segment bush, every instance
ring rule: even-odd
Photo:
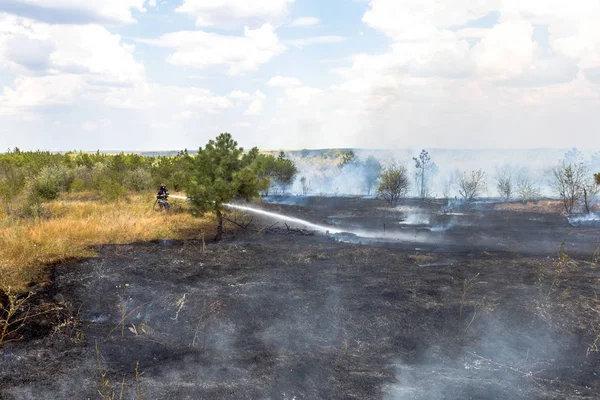
[[[6,209],[7,214],[17,218],[40,218],[49,217],[49,213],[44,205],[44,200],[38,193],[35,182],[29,181],[20,193],[14,197],[12,202],[6,204],[5,211]]]
[[[126,188],[119,183],[110,179],[106,178],[100,184],[100,190],[105,199],[109,201],[119,201],[124,199],[127,191]]]
[[[70,189],[69,187],[70,192],[81,192],[85,190],[85,184],[84,180],[80,178],[76,178],[71,182]]]
[[[109,169],[106,163],[100,162],[94,165],[91,171],[90,182],[95,190],[96,189],[102,190],[102,186],[107,179],[107,176],[109,172]]]
[[[401,166],[392,165],[384,171],[380,178],[380,182],[377,191],[379,197],[385,200],[393,206],[397,203],[399,199],[405,197],[410,187],[410,183],[407,171],[405,167]]]
[[[153,183],[152,178],[150,171],[142,167],[136,169],[131,171],[127,171],[125,175],[124,182],[125,187],[126,187],[137,192],[141,192],[147,190],[151,188]]]
[[[94,173],[93,169],[85,166],[76,166],[72,171],[72,179],[73,179],[69,188],[70,192],[79,192],[83,191],[96,189],[94,177]]]
[[[43,168],[35,179],[33,189],[34,194],[42,200],[52,200],[58,198],[59,194],[66,191],[69,188],[71,179],[69,172],[63,165],[56,165],[54,166],[47,166]]]

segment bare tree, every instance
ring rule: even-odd
[[[584,194],[585,177],[587,174],[587,169],[584,163],[580,162],[574,163],[569,163],[563,162],[552,169],[552,178],[551,185],[563,202],[566,212],[571,213],[578,201]]]
[[[304,176],[302,176],[300,180],[301,184],[302,195],[307,196],[311,191],[310,182],[308,182],[306,177]]]
[[[485,172],[480,169],[467,174],[465,171],[462,175],[458,181],[459,193],[464,200],[470,201],[481,195],[486,189]]]
[[[520,200],[525,203],[532,200],[538,200],[541,196],[541,192],[540,188],[536,185],[526,176],[522,176],[518,178],[516,190],[517,195]]]
[[[505,166],[496,169],[496,187],[499,194],[502,198],[506,201],[510,200],[514,192],[514,182],[513,184],[514,176],[513,169],[508,165],[503,165]]]
[[[449,199],[453,192],[454,191],[461,174],[458,170],[454,170],[442,183],[442,192],[443,198]]]
[[[429,187],[429,180],[431,176],[435,171],[436,167],[431,158],[429,154],[426,150],[422,150],[418,157],[413,157],[415,164],[416,171],[415,175],[418,193],[421,199],[425,199],[430,196]]]
[[[388,202],[393,206],[397,203],[399,199],[405,197],[410,187],[410,183],[406,167],[393,165],[386,169],[385,169],[380,178],[380,182],[377,191],[378,196]]]
[[[369,156],[366,160],[363,165],[364,175],[364,184],[367,195],[371,195],[372,191],[376,186],[382,170],[382,167],[379,161],[373,156]]]
[[[596,197],[600,191],[600,188],[597,183],[598,179],[595,175],[594,179],[590,179],[585,181],[583,185],[583,197],[585,209],[588,214],[592,211],[590,207]]]

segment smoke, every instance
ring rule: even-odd
[[[434,344],[422,351],[418,363],[410,359],[397,358],[394,363],[395,367],[396,382],[385,386],[383,390],[385,400],[419,400],[442,399],[448,400],[479,399],[554,398],[540,383],[555,380],[560,376],[562,369],[568,370],[572,361],[572,349],[577,347],[577,339],[567,335],[533,316],[530,322],[519,323],[508,312],[476,314],[473,324],[462,340],[458,338],[456,343],[448,349]]]
[[[461,173],[481,169],[486,174],[487,191],[481,196],[490,197],[498,196],[496,188],[496,179],[499,166],[504,166],[515,172],[515,187],[518,179],[526,179],[539,188],[541,197],[551,196],[555,194],[550,185],[551,177],[549,171],[559,160],[563,159],[567,149],[484,149],[478,150],[428,149],[436,168],[428,180],[430,197],[449,198],[460,197],[457,183]],[[294,160],[298,169],[297,179],[289,189],[289,194],[300,195],[341,196],[373,196],[376,192],[376,185],[370,185],[372,169],[367,167],[366,159],[373,157],[384,167],[394,162],[407,168],[411,177],[415,176],[416,169],[412,158],[418,156],[421,149],[387,150],[369,150],[357,149],[353,151],[358,158],[357,162],[350,163],[342,167],[338,166],[339,159],[334,158],[325,150],[308,150],[288,152],[288,157]],[[588,151],[584,154],[591,171],[600,171],[600,154]],[[419,187],[413,179],[411,193],[415,194]]]
[[[402,225],[427,225],[431,222],[430,221],[429,215],[422,213],[415,213],[407,215],[404,220],[399,223]]]
[[[588,215],[575,216],[571,216],[567,217],[568,220],[571,226],[578,227],[576,226],[581,226],[600,227],[600,214],[596,213],[586,214]]]

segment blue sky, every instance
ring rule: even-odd
[[[327,0],[117,0],[86,2],[78,0],[5,0],[0,3],[0,148],[18,147],[27,149],[142,150],[196,148],[223,131],[231,132],[242,145],[273,149],[340,147],[397,148],[456,148],[599,147],[600,61],[600,10],[596,0],[527,0]]]

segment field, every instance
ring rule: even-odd
[[[301,226],[237,213],[229,216],[239,224],[220,244],[198,239],[147,241],[153,237],[135,238],[146,242],[97,246],[95,257],[54,265],[45,284],[31,288],[37,293],[29,301],[31,314],[42,313],[40,317],[28,319],[21,332],[23,339],[0,347],[0,398],[5,399],[142,399],[457,399],[595,399],[600,389],[598,374],[600,363],[600,272],[596,265],[600,228],[593,225],[573,226],[549,204],[528,207],[500,206],[491,202],[460,203],[405,201],[393,209],[379,200],[358,198],[292,197],[271,199],[262,208],[324,225],[323,231],[312,234]]]
[[[48,270],[46,266],[71,260],[87,258],[95,255],[94,246],[105,244],[118,244],[172,238],[180,239],[196,237],[205,230],[214,230],[211,219],[195,219],[187,211],[185,202],[174,200],[174,210],[168,215],[153,211],[154,193],[131,195],[124,200],[118,201],[101,201],[95,193],[64,194],[60,199],[43,204],[39,218],[17,218],[0,213],[0,289],[24,291],[29,283],[44,280]]]

